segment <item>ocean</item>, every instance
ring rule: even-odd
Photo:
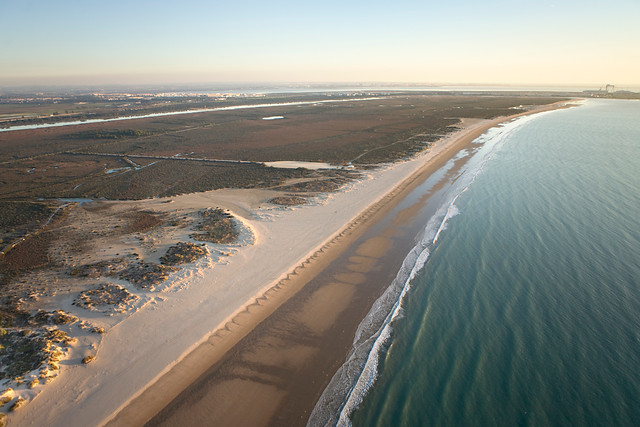
[[[330,424],[362,426],[501,425],[639,425],[640,415],[640,101],[586,100],[578,107],[527,116],[490,130],[442,170],[441,177],[463,162],[439,193],[429,198],[431,205],[423,227],[395,280],[359,328],[349,360],[334,377],[310,419],[309,425]],[[336,408],[327,406],[327,396],[340,403]]]

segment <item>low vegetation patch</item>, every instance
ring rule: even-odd
[[[6,388],[0,395],[0,407],[3,406],[8,403],[13,399],[14,392],[12,388]]]
[[[139,298],[132,294],[126,289],[118,285],[106,283],[100,285],[96,288],[81,292],[73,303],[75,305],[90,310],[102,310],[106,308],[111,308],[117,310],[123,309],[131,302]]]
[[[50,265],[51,261],[48,251],[53,241],[53,237],[51,233],[39,233],[39,234],[28,237],[0,256],[0,283],[5,282],[14,277],[32,270],[44,268]]]
[[[4,334],[0,338],[0,379],[17,379],[36,369],[42,365],[47,359],[46,354],[50,346],[50,342],[42,335],[37,333],[33,333],[27,329],[21,330],[4,330]]]
[[[151,288],[167,280],[170,273],[177,271],[179,268],[165,265],[161,265],[153,263],[148,263],[140,260],[137,264],[131,265],[120,273],[119,277],[134,284],[141,289]]]
[[[55,207],[48,203],[38,202],[14,201],[0,201],[0,212],[3,212],[0,216],[0,249],[12,240],[36,229],[46,222],[55,210]]]
[[[154,135],[152,132],[139,129],[123,129],[115,130],[101,129],[99,130],[93,130],[75,133],[74,134],[66,135],[67,138],[84,139],[112,139],[135,138]]]
[[[31,320],[31,316],[28,312],[21,309],[15,308],[15,305],[5,299],[0,306],[0,328],[4,328],[17,326],[29,324]]]
[[[195,240],[223,244],[227,244],[235,242],[239,235],[236,224],[232,215],[219,208],[207,209],[200,212],[200,222],[195,229],[200,233],[194,233],[189,236]]]
[[[189,242],[180,242],[175,245],[170,247],[165,255],[160,258],[161,263],[165,265],[179,265],[189,263],[208,255],[208,251],[204,244],[196,244]]]
[[[10,413],[11,412],[15,411],[21,408],[25,404],[26,400],[22,398],[18,398],[12,405],[9,409]]]
[[[268,202],[274,204],[284,206],[294,206],[303,205],[307,203],[307,199],[303,197],[294,195],[286,195],[284,196],[276,197],[269,200]]]
[[[58,310],[50,312],[40,310],[34,317],[35,322],[41,325],[64,325],[74,323],[78,321],[78,317],[65,312],[61,310]]]
[[[24,376],[35,370],[40,369],[41,378],[45,378],[50,370],[53,371],[58,369],[58,363],[61,359],[63,354],[61,350],[76,340],[58,329],[49,329],[45,327],[30,328],[16,328],[0,329],[0,379],[9,379],[19,384],[24,381]]]
[[[105,276],[112,276],[117,274],[129,266],[127,262],[124,258],[116,258],[114,259],[81,266],[72,269],[69,274],[74,277],[95,278]]]
[[[143,211],[139,211],[126,215],[130,222],[126,228],[126,232],[130,233],[141,232],[147,231],[161,224],[162,224],[163,220],[160,216],[151,212]]]

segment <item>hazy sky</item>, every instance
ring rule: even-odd
[[[554,0],[360,1],[247,1],[77,0],[0,0],[0,85],[213,82],[376,82],[555,84],[640,86],[640,0]]]

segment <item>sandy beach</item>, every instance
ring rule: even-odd
[[[211,375],[227,360],[250,360],[255,364],[287,367],[290,376],[315,359],[328,359],[327,367],[303,387],[287,382],[288,390],[268,382],[231,380],[219,383],[218,396],[228,396],[219,402],[219,425],[262,425],[276,423],[304,424],[303,415],[308,412],[335,370],[343,360],[354,329],[380,290],[374,287],[361,294],[356,288],[371,275],[380,275],[379,287],[383,287],[386,277],[375,272],[376,259],[388,252],[386,229],[366,234],[413,189],[486,130],[514,117],[562,107],[564,102],[506,118],[491,120],[464,120],[461,130],[439,141],[427,152],[412,160],[365,172],[366,176],[338,192],[319,196],[309,205],[290,208],[278,208],[265,202],[275,195],[271,190],[220,190],[140,202],[113,202],[120,210],[136,205],[155,212],[178,213],[183,211],[213,207],[228,209],[244,226],[242,244],[217,250],[216,255],[198,262],[170,278],[163,290],[128,316],[114,323],[99,345],[95,362],[85,366],[67,366],[54,382],[40,389],[25,409],[12,415],[11,425],[85,426],[90,425],[143,425],[169,405],[162,417],[154,419],[154,423],[171,425],[176,419],[172,401],[192,385]],[[273,315],[278,313],[279,320],[294,318],[318,337],[332,335],[336,326],[343,331],[343,338],[334,345],[297,346],[291,359],[283,360],[275,341],[291,344],[285,336],[274,337],[267,331]],[[250,413],[234,405],[234,397],[240,395],[254,404]],[[393,216],[399,224],[412,213],[409,209]],[[301,412],[286,413],[285,407],[298,406]],[[331,265],[336,259],[348,262],[347,267]],[[253,334],[263,337],[263,341],[247,341]],[[342,268],[349,270],[349,274],[337,272]],[[318,285],[306,286],[316,279]],[[116,254],[120,247],[109,248]]]

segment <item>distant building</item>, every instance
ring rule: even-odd
[[[599,90],[586,90],[582,92],[587,96],[596,97],[606,97],[613,94],[615,90],[615,86],[611,84],[607,84],[603,86],[601,86]]]

